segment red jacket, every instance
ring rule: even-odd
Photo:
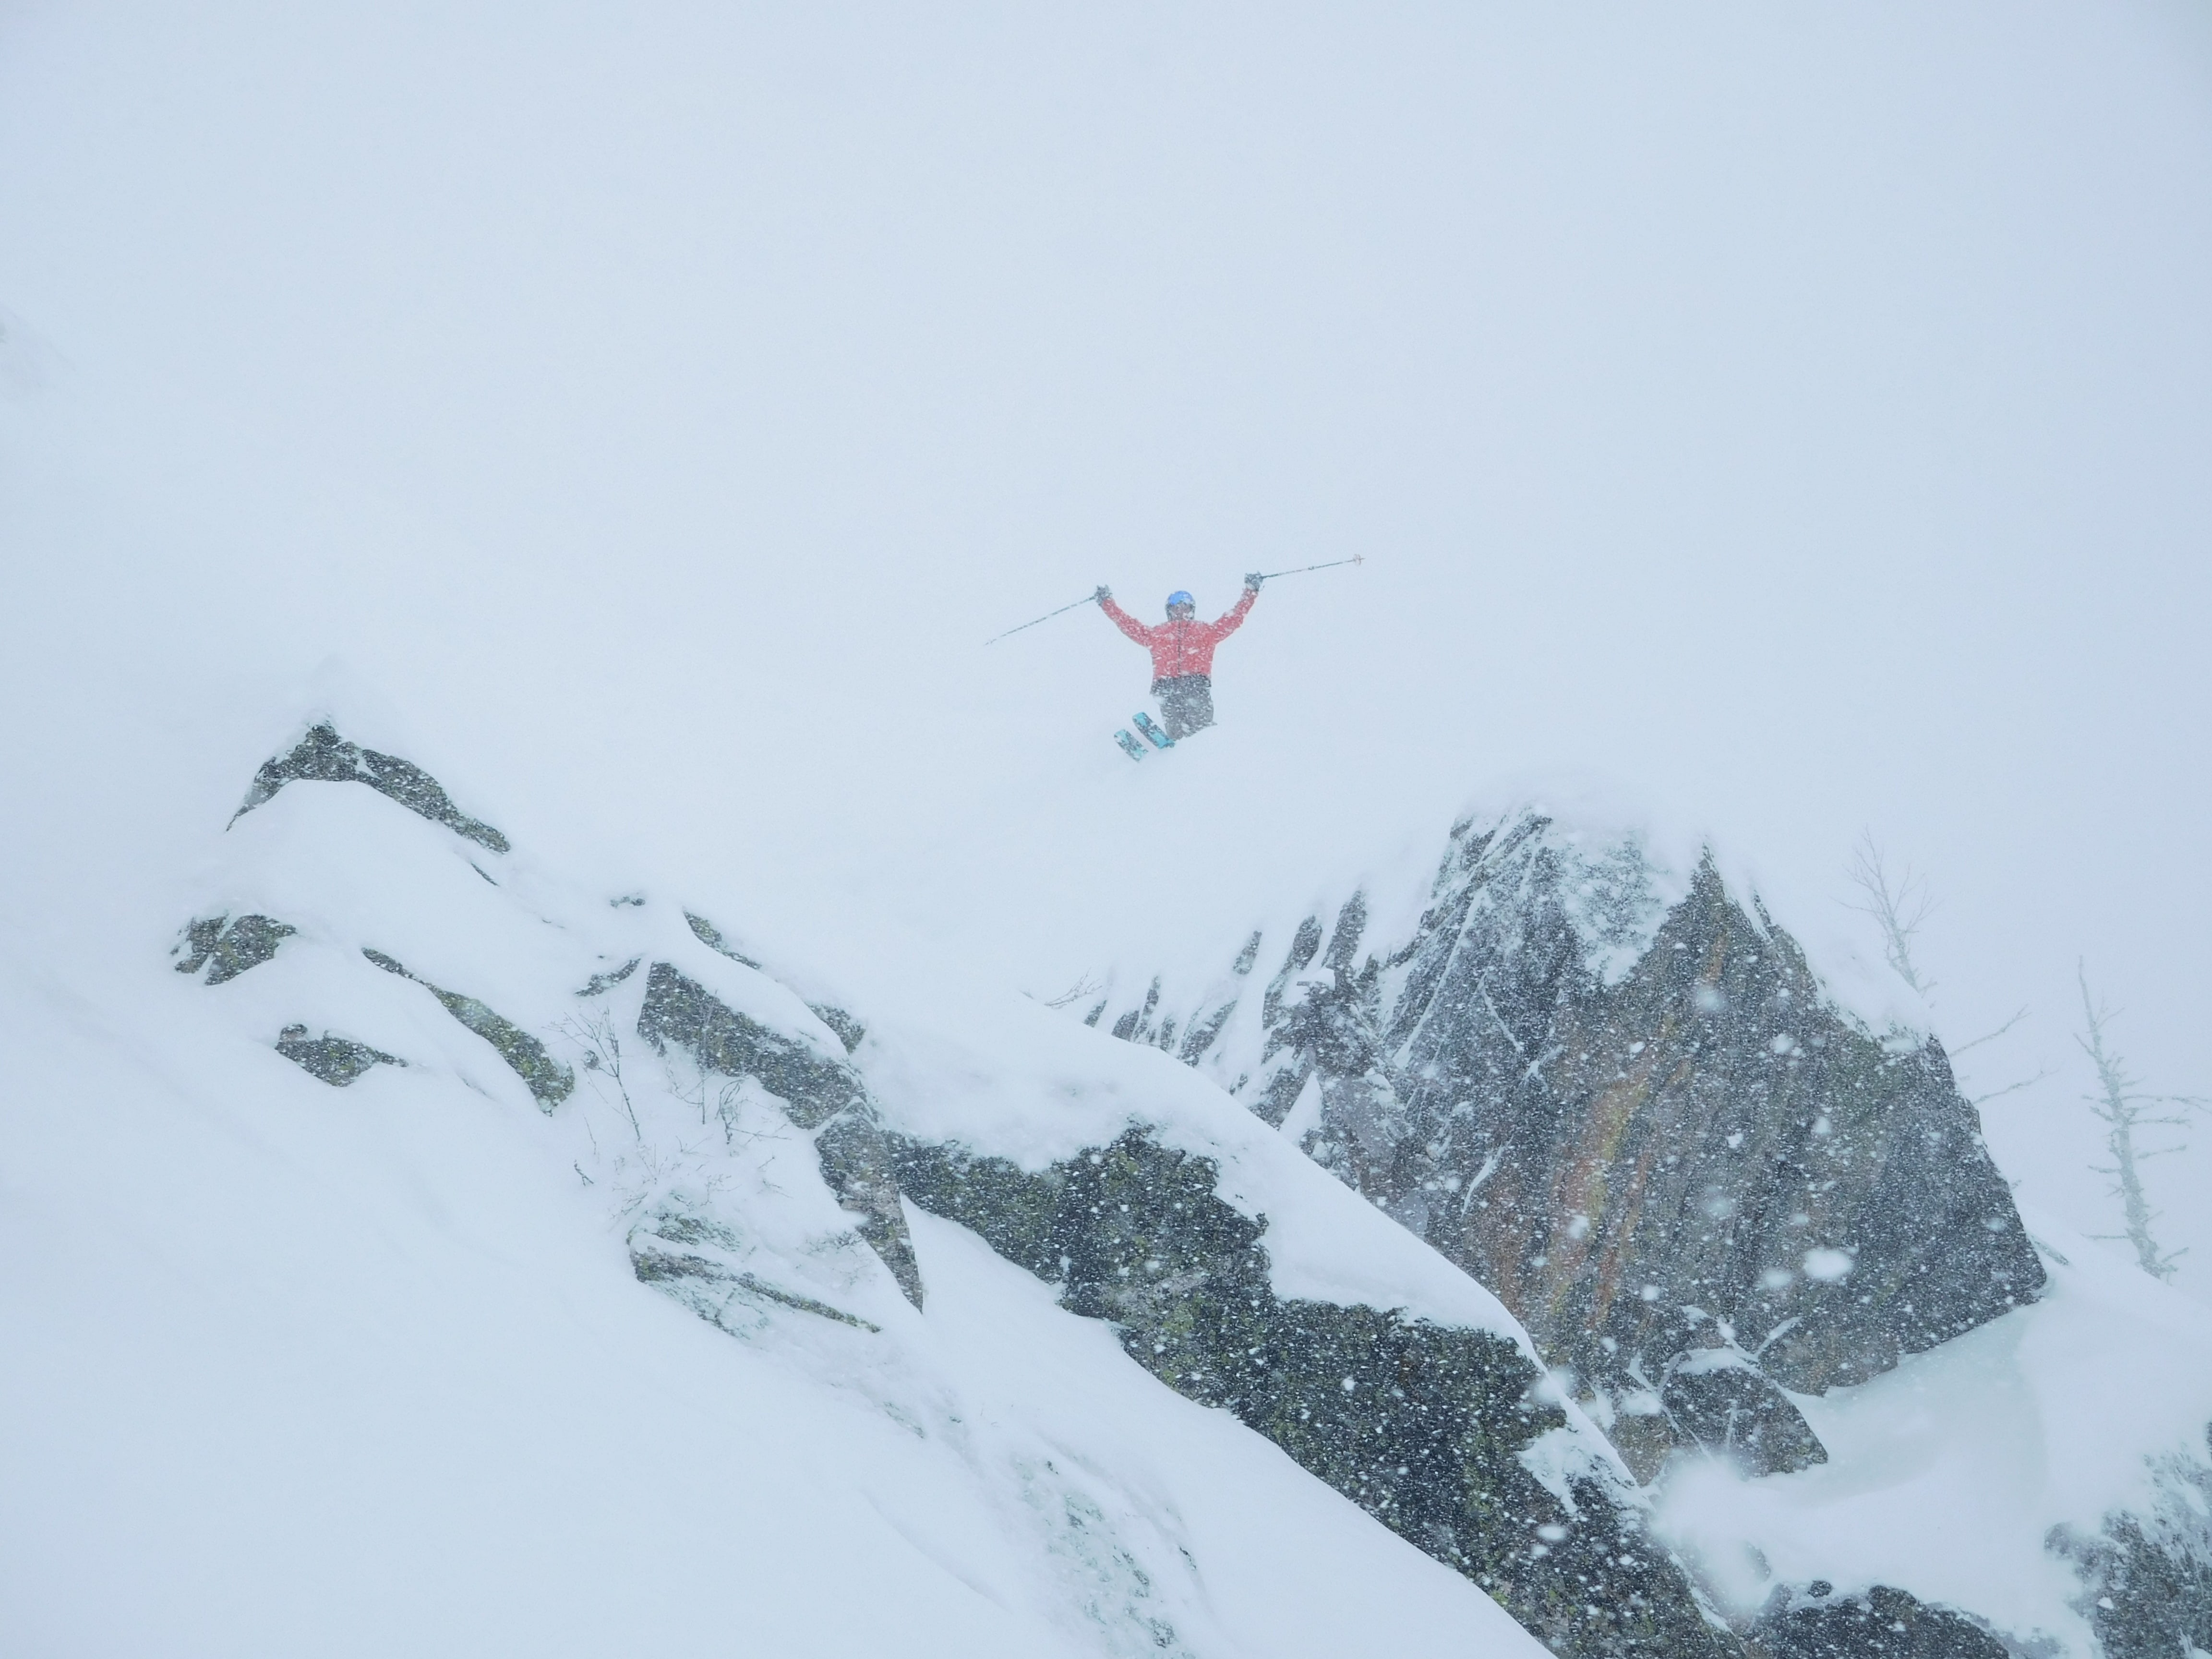
[[[1194,675],[1210,676],[1214,647],[1241,625],[1256,598],[1256,589],[1247,588],[1234,608],[1212,623],[1170,620],[1148,627],[1120,608],[1110,598],[1100,601],[1103,610],[1125,635],[1147,647],[1152,653],[1154,680]]]

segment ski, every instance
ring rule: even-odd
[[[1147,714],[1140,712],[1133,716],[1134,724],[1146,738],[1157,748],[1163,750],[1173,746],[1174,741]]]
[[[1127,730],[1122,729],[1115,733],[1115,741],[1123,750],[1133,761],[1142,761],[1146,753],[1145,749]]]

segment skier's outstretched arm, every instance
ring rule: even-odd
[[[1241,598],[1234,607],[1209,626],[1209,631],[1216,641],[1224,638],[1240,626],[1251,609],[1257,597],[1258,586],[1249,579]]]
[[[1122,610],[1113,599],[1109,590],[1102,586],[1094,596],[1103,611],[1122,633],[1141,645],[1149,645],[1151,630],[1147,626]]]

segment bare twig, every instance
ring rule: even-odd
[[[573,1018],[556,1028],[581,1048],[586,1071],[611,1080],[636,1139],[642,1145],[643,1137],[640,1121],[624,1081],[620,1036],[611,1015],[603,1010],[591,1015]],[[595,1091],[605,1097],[594,1081]]]
[[[1864,897],[1850,907],[1872,917],[1881,933],[1886,961],[1908,986],[1932,1006],[1937,982],[1925,976],[1912,954],[1923,927],[1939,908],[1925,877],[1908,864],[1893,870],[1870,831],[1863,834],[1848,871],[1850,879]],[[2028,1016],[2029,1009],[2023,1006],[1994,1029],[1965,1042],[1947,1048],[1952,1060],[2008,1035]],[[2048,1066],[2039,1066],[2033,1074],[1968,1099],[1976,1107],[2034,1086],[2051,1074]]]
[[[1074,985],[1059,995],[1043,1001],[1044,1006],[1056,1010],[1066,1007],[1081,999],[1096,994],[1104,988],[1091,981],[1087,975],[1079,978]]]
[[[1948,1052],[1954,1059],[1961,1054],[2004,1036],[2027,1018],[2031,1010],[2024,1005],[1998,1026],[1979,1036],[1964,1043],[1950,1047]]]
[[[2033,1075],[2021,1079],[1995,1090],[1968,1097],[1969,1103],[1978,1108],[1988,1102],[2027,1089],[2046,1079],[2053,1074],[2051,1067],[2046,1065],[2039,1066]]]
[[[751,1131],[739,1127],[744,1098],[744,1079],[723,1078],[702,1068],[693,1069],[688,1077],[681,1076],[672,1066],[666,1067],[667,1085],[672,1095],[700,1110],[702,1126],[713,1116],[721,1126],[726,1148],[732,1150],[763,1139],[784,1138],[777,1130]]]
[[[668,1069],[668,1084],[670,1091],[677,1098],[696,1107],[699,1111],[702,1126],[705,1125],[708,1113],[707,1095],[707,1076],[703,1070],[696,1073],[693,1080],[688,1086],[680,1082],[672,1067]]]
[[[2054,1075],[2053,1068],[2046,1063],[2039,1063],[2031,1075],[2018,1079],[2001,1087],[1968,1097],[1969,1103],[1978,1109],[1988,1103],[2029,1089]],[[1954,1060],[1965,1053],[2004,1036],[2027,1018],[2031,1010],[2023,1006],[1996,1027],[1979,1036],[1952,1048],[1948,1051]]]

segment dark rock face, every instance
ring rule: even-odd
[[[747,967],[761,971],[762,963],[740,952],[710,921],[687,910],[683,913],[687,923],[696,936],[711,949]]]
[[[709,948],[738,963],[758,971],[767,971],[761,962],[742,952],[712,921],[687,909],[683,915],[694,934]],[[830,1004],[809,1002],[806,1006],[835,1033],[848,1055],[857,1051],[866,1035],[866,1027],[848,1011]]]
[[[573,1069],[553,1057],[542,1042],[474,997],[444,989],[412,973],[393,957],[373,949],[363,948],[362,955],[376,967],[422,986],[459,1022],[489,1043],[526,1085],[544,1112],[550,1113],[572,1093],[576,1084]]]
[[[1690,1350],[1670,1362],[1658,1391],[1662,1415],[1675,1436],[1686,1436],[1708,1452],[1730,1458],[1758,1474],[1792,1470],[1826,1462],[1826,1452],[1800,1413],[1735,1349],[1718,1346]]]
[[[222,916],[194,921],[187,925],[185,942],[178,948],[185,957],[175,966],[178,972],[196,975],[206,969],[204,983],[211,986],[224,982],[273,957],[281,941],[298,931],[290,926],[259,914],[232,917]]]
[[[1924,1604],[1904,1591],[1880,1585],[1863,1597],[1830,1599],[1824,1586],[1820,1596],[1798,1599],[1798,1605],[1770,1612],[1755,1627],[1747,1648],[1758,1659],[2007,1659],[2008,1647],[1976,1624],[1950,1610]]]
[[[752,1077],[782,1100],[793,1123],[810,1131],[842,1113],[869,1104],[866,1085],[848,1065],[818,1055],[811,1048],[726,1006],[704,988],[668,963],[652,963],[636,1030],[659,1050],[668,1040],[677,1041],[690,1051],[702,1067],[732,1078]]]
[[[887,1144],[872,1098],[855,1070],[731,1009],[672,965],[657,961],[651,965],[636,1030],[659,1054],[672,1042],[687,1050],[700,1068],[734,1079],[750,1077],[781,1101],[793,1125],[812,1133],[823,1175],[842,1207],[859,1218],[858,1229],[918,1309],[924,1295]]]
[[[443,825],[495,853],[507,853],[511,844],[497,829],[460,813],[435,778],[408,761],[346,742],[329,724],[318,724],[288,754],[270,759],[259,769],[234,820],[272,799],[285,784],[295,781],[354,781],[366,784],[420,816]]]
[[[1216,1197],[1217,1166],[1131,1133],[1038,1174],[957,1148],[896,1141],[898,1182],[915,1203],[974,1229],[1002,1255],[1056,1285],[1070,1311],[1113,1322],[1130,1357],[1188,1398],[1229,1411],[1417,1547],[1470,1577],[1559,1655],[1708,1656],[1736,1651],[1733,1640],[1706,1624],[1672,1558],[1644,1537],[1635,1512],[1594,1474],[1564,1474],[1565,1496],[1539,1480],[1522,1455],[1565,1419],[1531,1394],[1540,1375],[1512,1342],[1490,1333],[1442,1327],[1385,1310],[1276,1299],[1268,1281],[1263,1228]]]
[[[310,1038],[306,1025],[295,1024],[284,1027],[275,1045],[276,1051],[323,1082],[340,1088],[349,1085],[377,1064],[405,1065],[392,1055],[365,1044],[325,1032],[320,1038]]]
[[[2087,1587],[2079,1606],[2095,1631],[2106,1659],[2189,1659],[2198,1651],[2212,1652],[2212,1468],[2190,1458],[2163,1459],[2154,1469],[2156,1499],[2148,1513],[2113,1515],[2094,1538],[2060,1528],[2047,1542],[2051,1550],[2072,1563]]]
[[[616,969],[591,975],[585,985],[573,994],[580,999],[602,995],[615,986],[627,980],[641,963],[643,958],[633,957]]]
[[[809,1003],[809,1009],[836,1035],[848,1055],[856,1052],[866,1036],[866,1026],[844,1009],[826,1003]]]
[[[1409,939],[1367,941],[1365,902],[1355,895],[1328,928],[1309,917],[1259,996],[1249,977],[1261,942],[1247,942],[1223,994],[1189,1009],[1163,1007],[1158,981],[1111,1029],[1236,1076],[1233,1091],[1278,1125],[1303,1096],[1319,1103],[1302,1139],[1312,1156],[1500,1295],[1552,1362],[1572,1368],[1639,1474],[1648,1478],[1671,1446],[1724,1449],[1760,1471],[1799,1468],[1826,1455],[1782,1389],[1815,1393],[1864,1379],[2033,1297],[2045,1275],[1939,1046],[1873,1036],[1827,1004],[1793,940],[1732,900],[1709,862],[1670,906],[1632,843],[1590,854],[1534,816],[1494,830],[1456,828],[1424,915]],[[1241,1006],[1234,1057],[1211,1053]]]

